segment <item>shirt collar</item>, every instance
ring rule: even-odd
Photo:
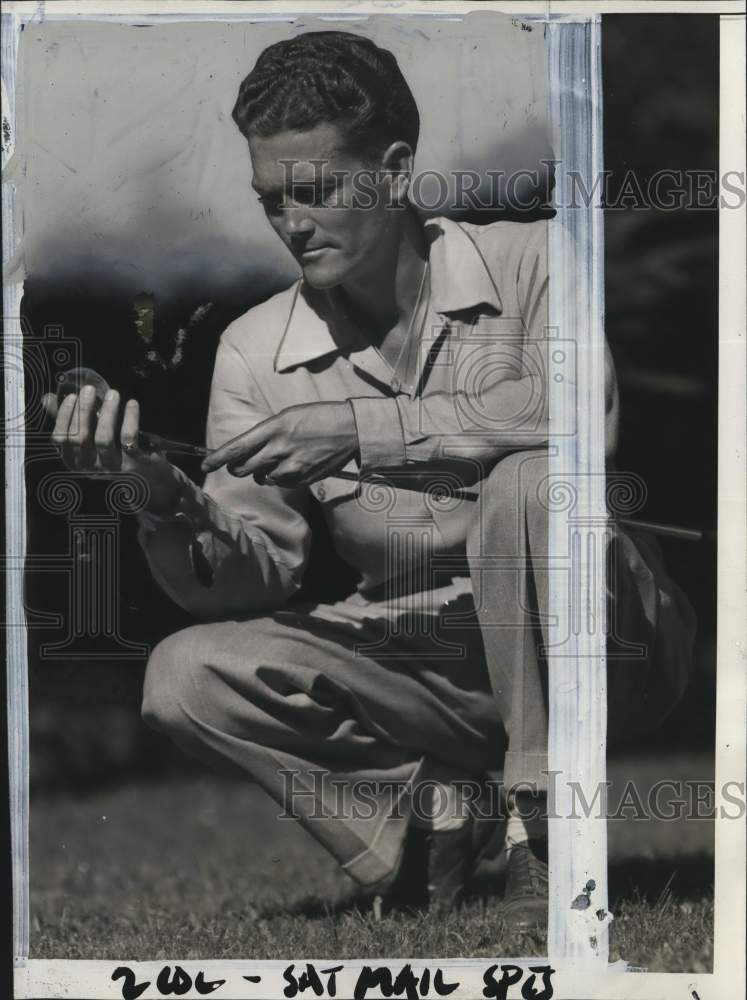
[[[429,257],[431,272],[431,307],[436,313],[446,314],[458,312],[487,304],[498,313],[502,312],[502,303],[498,289],[482,253],[473,238],[465,228],[457,222],[441,217],[425,220],[424,229],[429,245]]]
[[[424,220],[424,230],[429,248],[431,309],[436,313],[446,315],[487,304],[497,313],[503,312],[500,294],[483,255],[471,235],[458,223],[442,217]],[[332,294],[310,290],[300,280],[296,286],[284,332],[275,357],[274,366],[278,372],[309,363],[354,344],[349,334],[345,334],[343,325],[334,323],[334,299]]]
[[[334,339],[328,322],[329,310],[324,308],[324,300],[326,296],[315,293],[309,289],[299,280],[296,284],[287,321],[274,360],[274,369],[279,372],[316,360],[334,351],[339,350],[341,345]]]

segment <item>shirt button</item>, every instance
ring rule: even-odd
[[[326,496],[326,491],[324,485],[320,483],[317,487],[317,496],[319,500],[323,501]]]

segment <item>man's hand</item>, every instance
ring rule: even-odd
[[[289,407],[228,442],[208,455],[201,465],[204,471],[212,471],[226,464],[233,475],[242,476],[253,474],[257,483],[290,487],[312,484],[340,470],[356,455],[359,445],[353,410],[348,401],[305,404]]]
[[[146,508],[154,513],[167,513],[173,509],[181,489],[181,483],[176,470],[163,455],[154,452],[146,454],[138,448],[139,419],[139,406],[136,400],[130,398],[120,414],[120,396],[116,390],[108,390],[98,414],[96,410],[96,394],[93,386],[84,386],[79,394],[69,394],[58,404],[55,394],[48,394],[43,398],[48,417],[55,422],[52,439],[59,449],[63,460],[70,469],[85,472],[95,477],[115,477],[121,473],[138,475],[144,479],[150,491]]]

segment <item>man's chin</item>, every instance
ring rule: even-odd
[[[332,266],[327,262],[320,260],[301,264],[304,281],[309,286],[320,290],[337,286],[344,280],[346,269]]]

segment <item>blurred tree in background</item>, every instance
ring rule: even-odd
[[[717,199],[709,209],[608,210],[605,215],[605,249],[606,330],[616,361],[620,383],[622,416],[618,468],[637,472],[647,484],[648,500],[642,516],[681,525],[715,528],[717,504],[718,281],[718,226]],[[717,16],[604,16],[603,21],[604,167],[614,172],[611,195],[613,202],[628,171],[633,171],[644,191],[658,171],[697,172],[702,179],[718,176],[719,21]],[[716,546],[669,541],[662,543],[670,573],[683,585],[698,612],[699,628],[696,653],[696,676],[683,704],[656,738],[658,743],[711,744],[715,736]]]

